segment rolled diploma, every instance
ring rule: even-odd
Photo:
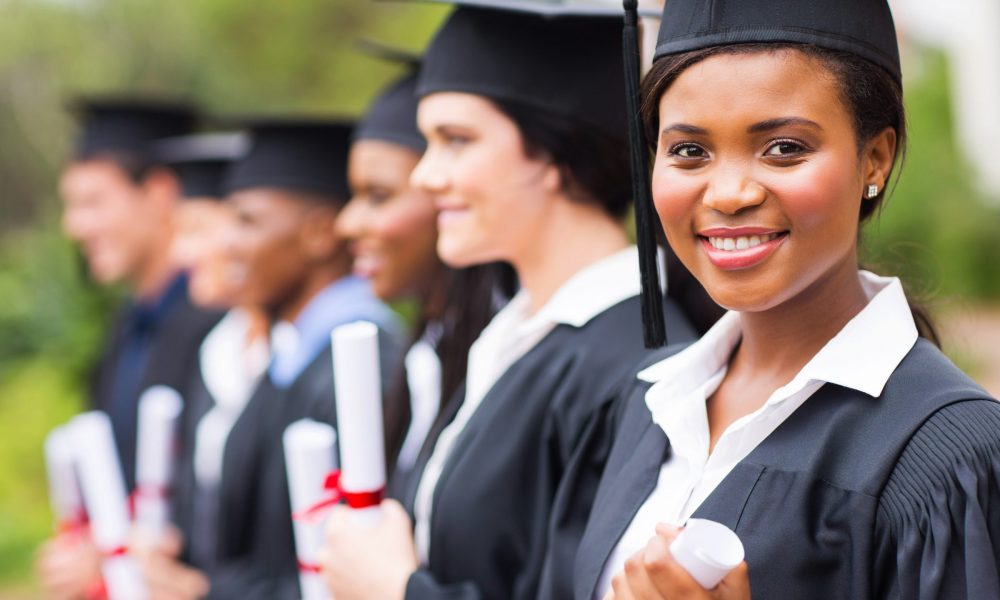
[[[155,540],[162,535],[169,517],[169,506],[167,493],[175,460],[175,438],[183,401],[178,392],[167,386],[158,385],[148,388],[139,399],[138,416],[136,471],[136,494],[135,498],[136,524],[144,534]]]
[[[73,440],[68,427],[62,425],[52,430],[45,439],[44,448],[51,504],[60,531],[71,531],[82,525],[86,515],[76,473]]]
[[[70,423],[83,500],[90,518],[92,537],[97,547],[103,554],[102,571],[110,600],[140,600],[146,596],[145,588],[139,572],[131,556],[120,551],[127,546],[130,527],[125,486],[118,457],[116,453],[111,424],[106,414],[96,411],[80,414]]]
[[[721,523],[705,519],[689,519],[683,530],[671,544],[670,551],[676,561],[704,588],[710,590],[716,587],[723,578],[744,560],[745,550],[737,534]]]
[[[283,441],[291,506],[293,513],[299,513],[318,503],[326,494],[324,483],[330,472],[335,468],[336,432],[332,426],[309,419],[302,419],[288,426],[283,435]],[[323,531],[323,520],[312,521],[304,519],[294,519],[293,523],[296,552],[300,564],[316,565],[318,553],[324,542]],[[299,580],[303,600],[327,600],[330,595],[320,575],[308,569],[300,569]]]
[[[383,417],[377,326],[370,322],[360,321],[338,327],[331,333],[336,400],[336,410],[340,442],[341,486],[346,493],[358,493],[382,491],[386,482]],[[354,510],[353,515],[362,523],[376,525],[381,514],[378,505]]]

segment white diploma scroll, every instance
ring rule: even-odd
[[[154,541],[161,538],[169,518],[169,486],[176,456],[175,449],[177,428],[183,404],[178,392],[167,386],[159,385],[148,388],[140,397],[138,408],[135,508],[136,523],[143,535]]]
[[[299,567],[299,579],[302,600],[326,600],[331,597],[318,571],[318,553],[324,543],[323,510],[314,518],[307,514],[311,508],[317,508],[330,493],[324,487],[324,483],[335,467],[336,443],[336,433],[331,425],[304,418],[289,425],[283,435],[283,441],[291,505],[294,517],[293,523],[295,543]]]
[[[76,473],[73,439],[67,426],[61,426],[52,430],[45,439],[44,448],[51,506],[57,523],[57,528],[60,533],[69,533],[80,532],[86,523],[86,513]]]
[[[683,530],[671,544],[670,551],[676,561],[704,588],[708,590],[715,588],[722,579],[744,560],[744,548],[738,536],[724,524],[704,519],[689,519]]]
[[[331,334],[336,398],[336,410],[340,440],[341,484],[342,491],[356,518],[363,523],[376,524],[380,516],[379,501],[386,482],[383,417],[378,341],[378,329],[373,323],[360,321],[336,328]]]
[[[94,411],[81,414],[73,419],[70,425],[82,496],[89,516],[93,540],[103,556],[102,571],[110,600],[142,600],[146,595],[145,588],[136,564],[127,551],[130,525],[125,486],[109,419],[105,413]]]

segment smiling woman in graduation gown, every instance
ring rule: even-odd
[[[959,370],[935,347],[936,336],[918,309],[911,310],[899,280],[857,269],[857,226],[878,209],[905,137],[898,53],[891,14],[885,2],[858,1],[823,9],[797,2],[671,0],[666,4],[655,64],[644,85],[649,139],[657,143],[652,195],[671,246],[713,297],[731,310],[702,339],[677,354],[646,363],[619,415],[621,424],[572,573],[577,599],[613,598],[715,598],[972,599],[1000,597],[1000,405]],[[733,529],[743,542],[747,560],[711,591],[703,590],[670,555],[669,545],[689,517],[716,520]]]
[[[571,479],[581,512],[566,519],[581,526],[602,465],[605,417],[611,405],[611,387],[623,370],[633,368],[646,353],[640,327],[640,278],[636,248],[630,245],[622,221],[630,202],[622,93],[620,14],[613,7],[579,13],[565,6],[529,5],[524,13],[500,2],[460,4],[425,52],[419,84],[418,123],[429,145],[413,175],[414,184],[434,197],[438,207],[438,254],[454,266],[508,260],[518,273],[522,290],[497,314],[471,348],[466,386],[456,398],[454,418],[422,456],[405,503],[415,525],[397,503],[385,502],[383,521],[374,532],[354,527],[341,509],[331,516],[324,572],[334,598],[535,598],[549,547],[549,513],[560,483]],[[661,305],[672,333],[680,342],[695,334],[676,304]]]
[[[193,468],[178,486],[186,488],[188,523],[180,523],[187,546],[184,556],[208,577],[210,598],[299,599],[300,593],[282,436],[288,424],[305,417],[336,425],[333,369],[329,335],[336,326],[359,320],[368,320],[379,326],[383,377],[394,372],[399,354],[398,327],[394,314],[373,296],[367,281],[350,275],[350,260],[344,240],[334,232],[336,216],[347,199],[346,162],[352,127],[342,122],[288,119],[253,122],[250,127],[250,150],[231,167],[227,180],[227,203],[235,211],[237,224],[231,251],[232,268],[245,273],[239,303],[263,308],[272,323],[270,338],[271,360],[262,378],[233,423],[223,433],[221,471],[213,486],[205,486]],[[201,423],[188,429],[186,444],[207,443],[210,436],[197,436]]]

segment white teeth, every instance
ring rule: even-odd
[[[736,251],[749,249],[774,239],[779,235],[775,233],[761,235],[743,236],[734,238],[730,237],[711,237],[707,238],[710,244],[715,248],[719,250],[730,251]]]

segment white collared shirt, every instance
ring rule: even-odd
[[[430,548],[430,525],[434,492],[452,448],[485,396],[505,372],[560,324],[581,327],[602,312],[640,292],[640,282],[637,248],[630,246],[579,271],[566,281],[541,309],[532,316],[530,298],[525,290],[521,291],[496,315],[470,349],[464,402],[451,424],[442,431],[419,482],[414,505],[415,521],[415,541],[418,555],[423,565],[427,564]]]
[[[238,308],[229,311],[207,335],[199,350],[200,369],[205,386],[215,404],[200,420],[196,429],[194,447],[194,470],[197,484],[204,489],[211,489],[218,485],[221,478],[224,450],[230,431],[243,410],[268,364],[268,345],[263,338],[253,341],[248,347],[247,342],[252,323],[249,314]]]
[[[625,560],[648,544],[659,522],[682,526],[736,465],[826,383],[837,384],[878,398],[892,373],[917,341],[918,333],[899,279],[883,278],[863,270],[858,273],[869,303],[814,356],[789,383],[774,391],[761,408],[733,422],[722,434],[710,455],[708,451],[710,435],[705,402],[723,382],[732,353],[742,337],[740,314],[729,311],[704,337],[687,349],[640,372],[638,378],[654,384],[644,397],[653,419],[670,440],[671,454],[660,470],[656,488],[640,508],[605,564],[594,598],[601,599],[610,587],[612,577],[623,569]]]

